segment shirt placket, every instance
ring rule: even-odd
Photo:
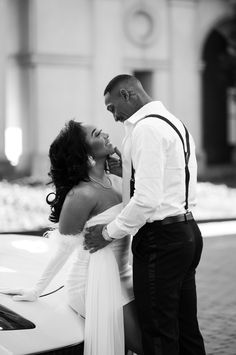
[[[130,188],[131,168],[131,134],[132,128],[130,127],[126,127],[126,134],[124,139],[122,143],[122,157],[123,173],[122,186],[122,190],[123,206],[125,207],[128,203],[130,199]]]

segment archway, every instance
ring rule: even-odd
[[[230,164],[233,159],[233,153],[236,143],[232,137],[231,126],[232,124],[230,116],[229,107],[232,102],[228,102],[234,98],[233,92],[236,87],[236,56],[235,52],[236,46],[236,28],[234,19],[221,24],[211,31],[205,43],[203,51],[203,57],[204,67],[202,85],[202,96],[203,110],[202,114],[203,122],[203,145],[206,155],[206,162],[208,165],[217,164]]]

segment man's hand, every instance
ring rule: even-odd
[[[100,224],[86,228],[85,232],[84,249],[90,251],[90,253],[93,253],[100,249],[101,249],[107,246],[110,242],[105,240],[102,235],[102,230],[104,226],[104,224]]]
[[[121,153],[117,147],[115,147],[114,150],[118,157],[119,158],[116,158],[112,156],[110,156],[107,158],[107,162],[109,170],[110,173],[116,175],[120,177],[122,177],[122,166]]]

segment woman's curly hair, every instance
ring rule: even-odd
[[[46,200],[51,208],[51,213],[49,217],[49,220],[56,223],[59,219],[63,203],[68,192],[82,181],[89,181],[88,170],[88,157],[90,154],[90,147],[86,141],[86,134],[82,126],[82,124],[71,119],[60,132],[51,145],[49,151],[49,155],[51,166],[48,174],[51,178],[49,184],[53,184],[55,188],[55,198],[51,201],[48,194]]]

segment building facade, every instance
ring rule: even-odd
[[[102,128],[109,133],[113,143],[120,148],[123,134],[123,126],[112,121],[112,117],[105,109],[103,98],[103,90],[109,80],[115,75],[122,73],[135,74],[153,98],[161,101],[188,126],[195,139],[200,170],[210,164],[235,164],[236,128],[236,0],[230,0],[0,0],[0,168],[0,176],[4,176],[7,164],[6,145],[11,149],[15,145],[20,156],[18,164],[15,169],[20,172],[40,176],[47,176],[48,168],[48,150],[50,144],[66,121],[73,118]],[[6,138],[6,128],[19,128],[22,133],[22,154],[13,136]]]

